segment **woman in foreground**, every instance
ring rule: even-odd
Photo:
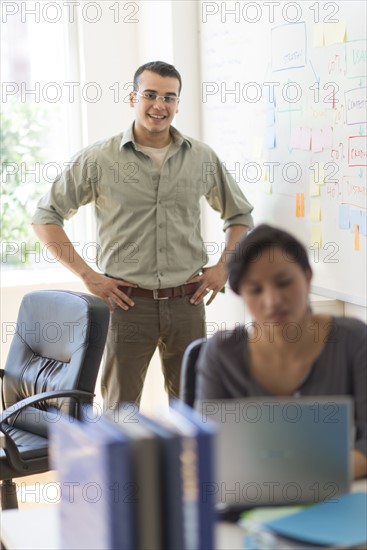
[[[367,475],[367,325],[357,319],[314,314],[309,305],[309,296],[312,273],[306,251],[302,244],[288,233],[267,225],[260,225],[241,241],[240,246],[229,262],[229,284],[233,291],[240,295],[251,314],[253,320],[250,327],[236,326],[235,330],[219,332],[204,345],[199,358],[197,396],[198,400],[272,396],[285,396],[348,395],[354,399],[356,439],[352,460],[354,479]]]

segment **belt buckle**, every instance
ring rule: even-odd
[[[159,298],[158,293],[159,289],[153,289],[153,298],[156,300],[167,300],[169,297],[168,296],[160,297]]]

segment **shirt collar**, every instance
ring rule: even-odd
[[[182,134],[174,127],[170,125],[170,132],[174,144],[179,147],[185,142],[190,147],[192,147],[192,141],[187,137]],[[120,149],[124,148],[128,143],[132,143],[135,149],[137,145],[134,138],[133,128],[134,126],[134,122],[129,125],[129,126],[123,134],[120,144]]]

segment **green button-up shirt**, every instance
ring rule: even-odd
[[[133,124],[124,133],[94,144],[82,150],[54,182],[50,190],[39,202],[32,221],[36,224],[56,224],[62,226],[64,220],[72,217],[82,205],[94,201],[99,255],[96,263],[101,270],[111,276],[123,279],[149,289],[178,286],[199,272],[208,259],[200,228],[200,198],[204,196],[212,207],[220,213],[224,223],[224,229],[235,224],[253,226],[251,212],[253,208],[244,196],[233,178],[225,169],[213,150],[201,142],[184,136],[171,126],[172,142],[160,174],[152,159],[142,152],[134,139]]]

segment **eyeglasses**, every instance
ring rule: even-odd
[[[138,91],[133,92],[139,96],[149,101],[155,101],[159,99],[163,101],[165,103],[173,105],[174,104],[178,103],[180,98],[176,96],[171,95],[161,96],[156,94],[152,92],[148,92],[142,93]]]

